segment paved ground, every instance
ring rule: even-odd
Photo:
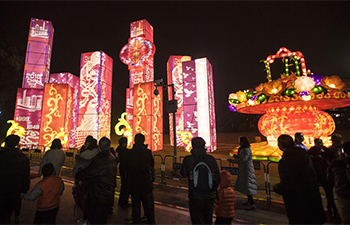
[[[190,219],[188,209],[188,201],[186,188],[182,188],[164,185],[155,184],[154,194],[156,207],[155,205],[156,220],[157,224],[190,224]],[[257,199],[256,201],[257,209],[248,211],[243,209],[242,203],[247,199],[240,195],[236,195],[236,217],[233,221],[233,224],[284,224],[288,223],[284,208],[283,203],[279,202],[273,202],[269,204],[263,199]],[[62,173],[62,178],[64,179],[66,188],[61,200],[60,209],[57,218],[57,224],[76,224],[76,221],[81,218],[81,211],[77,208],[74,215],[74,201],[71,192],[73,181],[70,168],[65,168]],[[114,213],[110,215],[108,222],[110,224],[123,224],[125,219],[131,214],[131,208],[123,209],[118,207],[117,203],[119,195],[119,190],[117,187],[116,194],[116,198],[115,202]],[[22,200],[21,219],[20,224],[30,224],[34,221],[34,217],[36,208],[36,202],[30,202]],[[38,181],[42,178],[36,178],[31,180],[31,190]],[[31,164],[31,169],[36,172],[38,169],[37,163],[33,162]]]

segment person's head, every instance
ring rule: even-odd
[[[222,188],[229,187],[231,183],[232,178],[231,174],[227,171],[226,170],[222,170],[220,173],[220,187]]]
[[[53,165],[52,163],[49,163],[45,164],[42,168],[42,173],[45,179],[47,177],[55,174],[55,170]]]
[[[304,141],[304,137],[302,133],[301,132],[297,132],[297,134],[296,132],[294,136],[295,140],[295,143],[300,144]]]
[[[135,135],[135,144],[144,144],[145,140],[145,136],[141,133],[139,133]]]
[[[86,149],[92,150],[98,147],[97,144],[97,140],[95,138],[91,138],[93,139],[89,140],[88,145],[87,144]]]
[[[5,138],[5,146],[11,148],[13,148],[17,146],[20,140],[20,137],[17,135],[12,134],[10,135]]]
[[[318,138],[314,139],[315,148],[316,147],[320,149],[323,147],[323,141],[321,139]]]
[[[61,140],[57,138],[53,140],[51,145],[50,149],[61,149],[62,147]]]
[[[284,134],[283,134],[278,137],[278,146],[281,151],[286,151],[286,150],[294,147],[294,142],[292,137],[288,135]]]
[[[338,147],[341,147],[342,145],[342,136],[339,134],[334,134],[331,136],[332,146]]]
[[[205,148],[205,144],[206,144],[205,140],[201,137],[194,137],[193,139],[192,137],[191,143],[193,148]]]
[[[345,156],[346,158],[350,158],[350,141],[345,142],[342,146],[342,147],[344,151]]]
[[[243,136],[239,138],[239,142],[241,147],[245,148],[250,147],[250,143],[247,137]]]
[[[126,137],[121,137],[118,142],[120,146],[126,147],[127,145],[128,140],[127,139]]]
[[[109,150],[108,151],[110,150],[110,146],[111,142],[107,137],[103,137],[99,140],[99,144],[98,144],[101,151],[105,151]]]
[[[88,135],[85,140],[85,144],[84,142],[85,147],[89,147],[87,146],[90,145],[91,141],[95,138],[92,137],[94,136]]]

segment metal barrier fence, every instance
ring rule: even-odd
[[[181,177],[180,172],[184,156],[165,155],[164,157],[158,153],[153,155],[156,165],[160,162],[160,170],[155,170],[155,176],[160,179],[160,184],[165,185],[168,179],[175,180],[183,180],[188,179]],[[277,162],[270,161],[265,165],[264,161],[257,160],[253,160],[254,167],[256,176],[263,176],[263,180],[264,184],[258,184],[258,190],[265,190],[266,199],[268,203],[271,203],[271,192],[270,169],[270,165]],[[27,155],[30,160],[42,160],[44,154],[47,147],[43,146],[33,146],[30,148],[22,148],[21,152]],[[216,159],[220,170],[225,170],[229,171],[233,175],[238,175],[239,169],[237,165],[239,161],[232,159]],[[61,148],[66,154],[66,160],[65,165],[75,165],[75,156],[78,152],[78,148]],[[171,162],[172,167],[169,167],[170,160]]]
[[[49,147],[41,146],[33,146],[29,148],[22,148],[20,149],[23,154],[27,155],[27,157],[31,160],[42,160],[43,156],[44,156],[45,152],[48,148]],[[78,150],[77,148],[64,148],[63,146],[62,150],[65,152],[66,156],[66,159],[65,164],[69,164],[71,165],[75,163],[75,155],[77,154]]]
[[[261,185],[258,184],[258,190],[264,190],[265,192],[266,199],[269,204],[271,203],[271,194],[270,171],[270,167],[271,163],[277,163],[271,161],[266,164],[262,161],[258,160],[253,160],[253,163],[256,175],[261,171],[261,176],[263,176],[263,184]],[[160,155],[155,155],[155,157],[159,157],[161,161],[161,170],[160,177],[161,181],[160,184],[166,184],[167,180],[170,179],[174,180],[185,179],[185,178],[171,176],[167,176],[166,170],[169,169],[169,161],[172,161],[172,167],[170,170],[174,171],[178,171],[181,169],[182,163],[184,156],[177,156],[178,159],[175,162],[175,157],[172,155],[167,155],[163,157]],[[220,170],[227,170],[233,175],[238,175],[239,167],[235,166],[238,162],[234,160],[230,159],[215,159],[218,163]]]

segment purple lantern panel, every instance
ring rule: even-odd
[[[25,62],[25,68],[23,81],[22,88],[31,88],[44,89],[44,83],[47,83],[49,79],[49,75],[51,59],[53,36],[53,31],[54,33],[52,22],[44,20],[36,19],[32,18],[29,33],[26,55]]]
[[[14,119],[17,123],[25,129],[25,134],[20,141],[20,145],[29,147],[33,146],[37,146],[39,143],[39,135],[40,131],[41,115],[43,96],[43,90],[38,89],[18,88],[17,92],[16,105]]]

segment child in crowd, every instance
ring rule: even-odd
[[[59,209],[60,197],[63,193],[64,189],[64,183],[60,177],[55,175],[54,167],[52,163],[47,163],[42,167],[43,179],[36,184],[31,192],[26,194],[22,194],[22,198],[26,200],[33,201],[38,198],[37,205],[37,209],[34,221],[34,224],[55,224],[57,213]]]
[[[231,224],[231,222],[235,215],[234,204],[235,206],[235,195],[234,191],[231,187],[231,179],[232,181],[231,175],[228,171],[224,170],[220,172],[220,178],[221,178],[219,187],[217,191],[218,195],[218,197],[215,201],[215,205],[216,219],[215,224]]]

